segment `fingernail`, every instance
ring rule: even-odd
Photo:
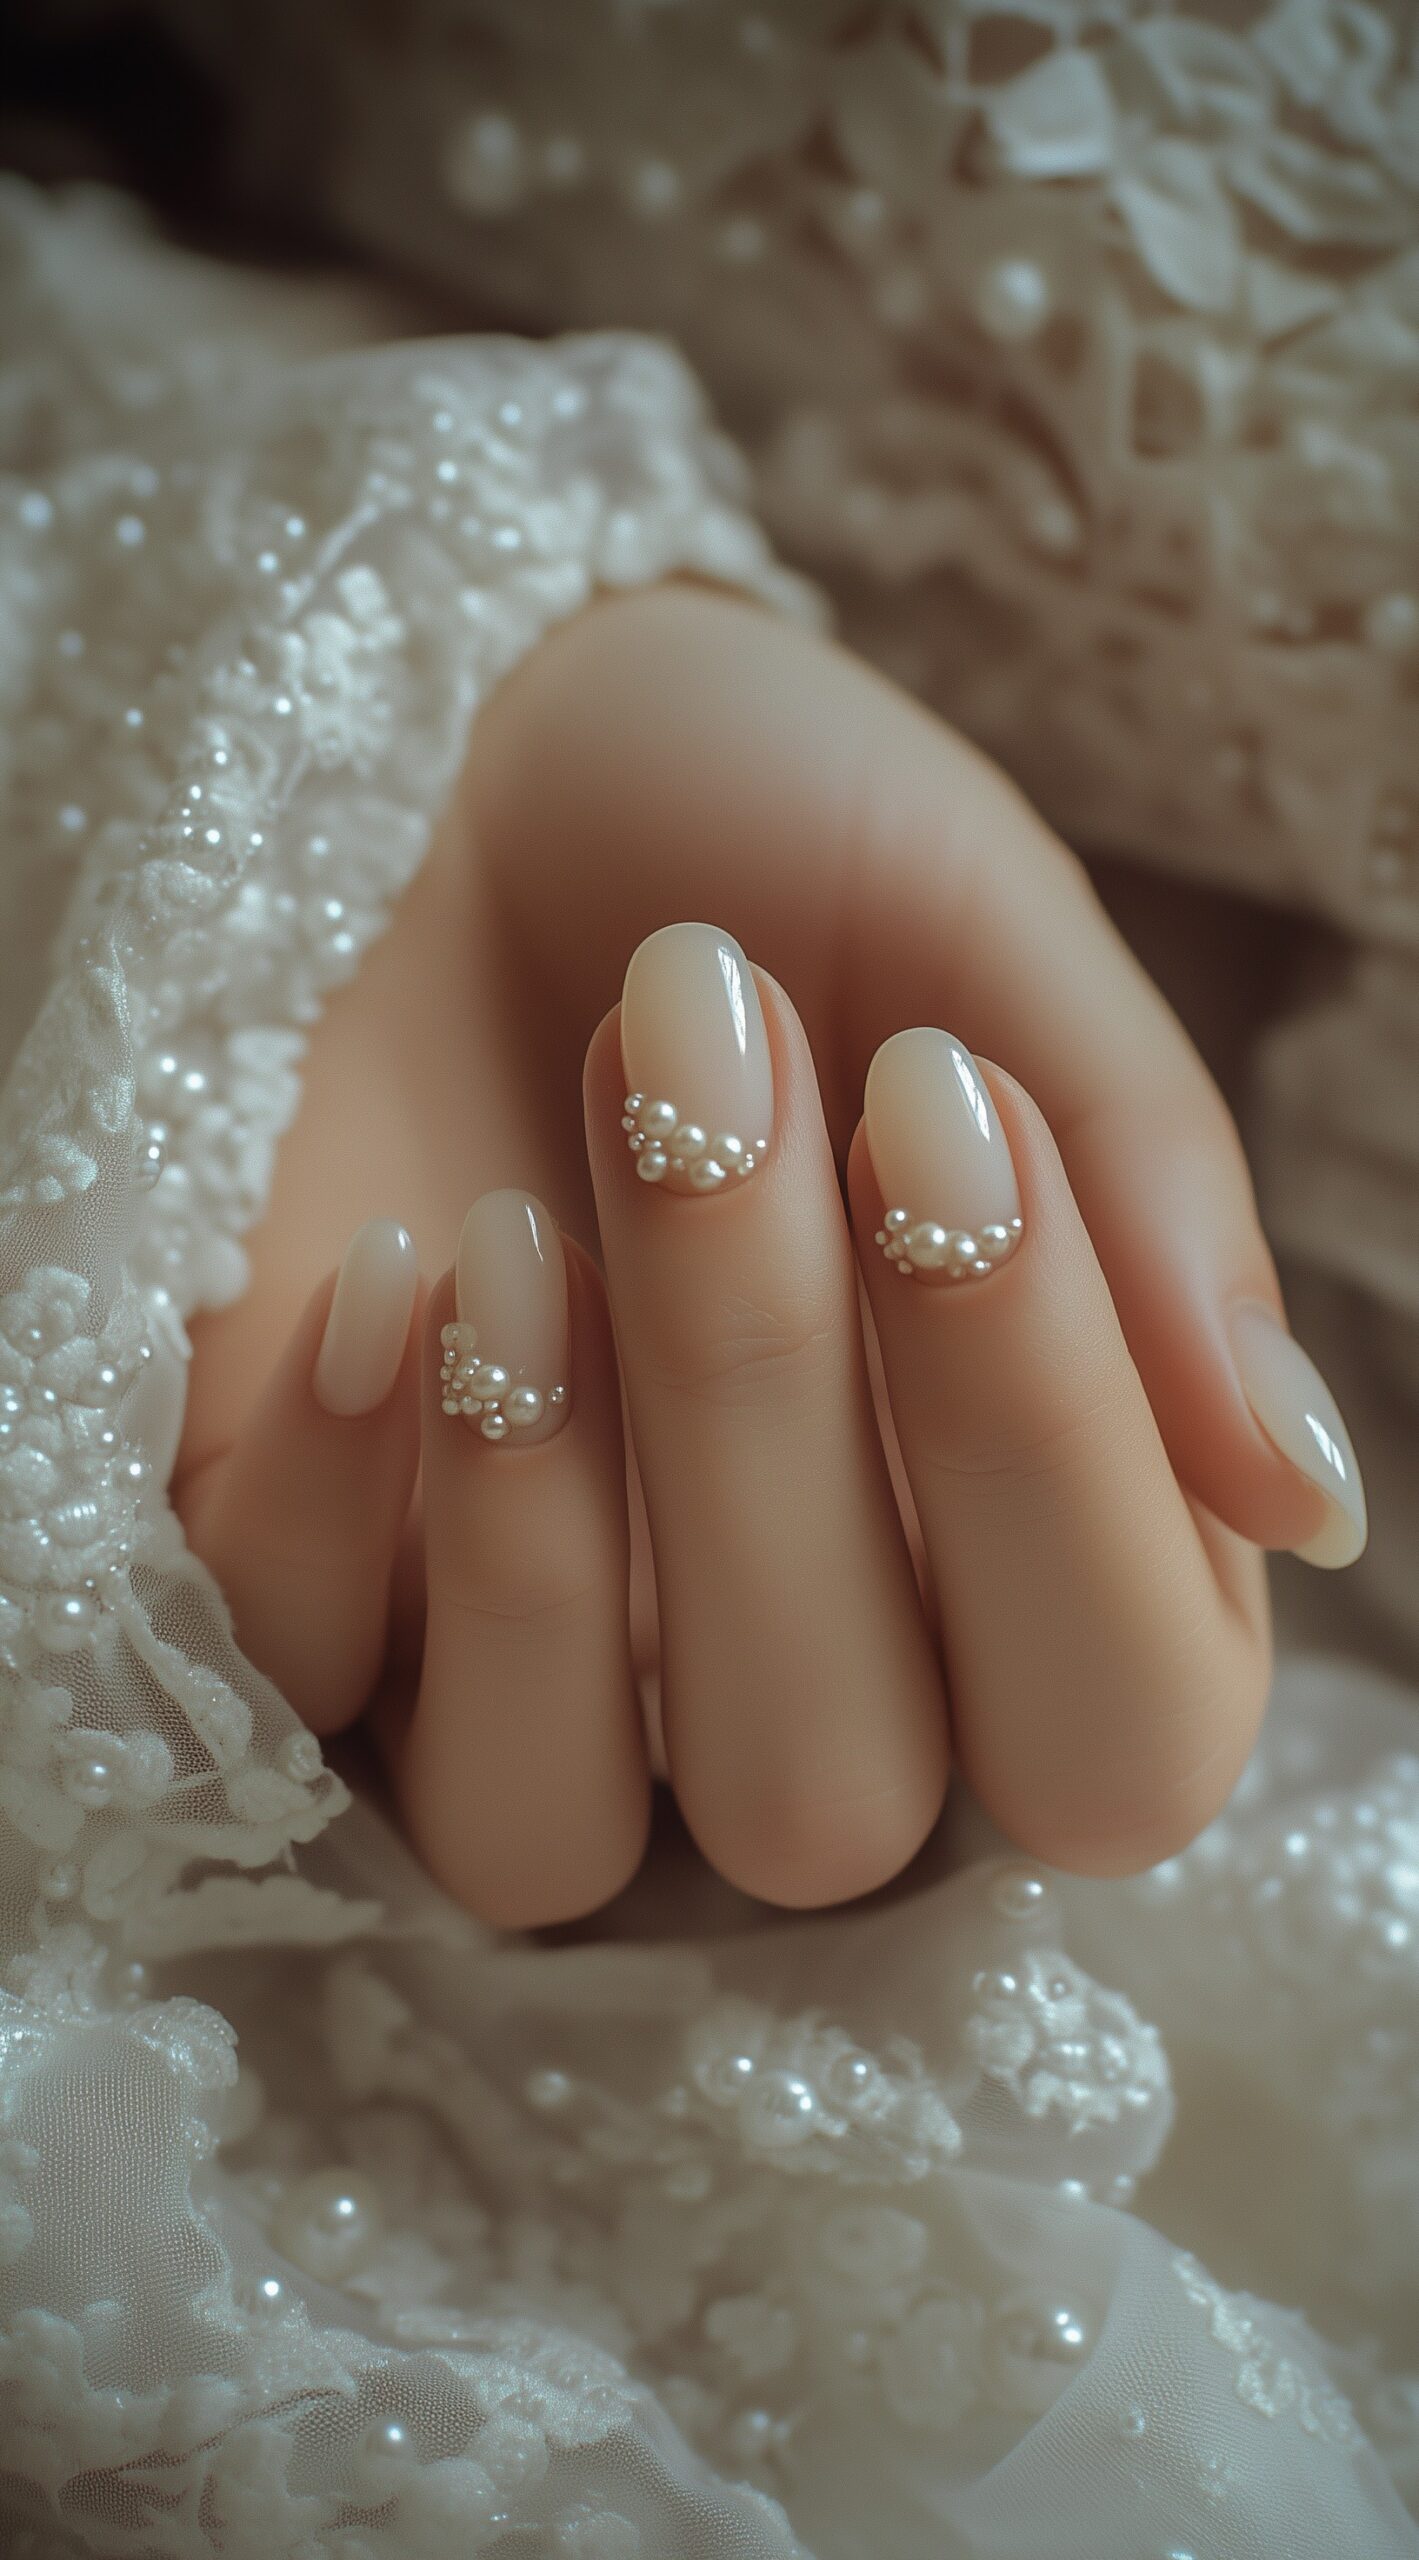
[[[443,1327],[443,1411],[475,1422],[486,1440],[534,1445],[560,1430],[569,1412],[567,1272],[560,1232],[546,1207],[525,1190],[506,1189],[485,1193],[468,1211],[458,1243],[455,1270],[457,1321]]]
[[[409,1233],[394,1220],[374,1218],[360,1228],[349,1244],[339,1270],[312,1381],[317,1400],[332,1414],[350,1418],[373,1411],[391,1392],[404,1355],[418,1280],[416,1252]]]
[[[1261,1302],[1244,1300],[1230,1309],[1228,1329],[1244,1395],[1258,1423],[1280,1452],[1323,1492],[1328,1509],[1324,1524],[1309,1542],[1295,1550],[1304,1560],[1324,1568],[1344,1567],[1359,1557],[1367,1541],[1367,1511],[1363,1486],[1352,1443],[1332,1394],[1311,1359],[1272,1311]]]
[[[1019,1193],[1011,1156],[988,1090],[970,1051],[943,1030],[923,1027],[904,1030],[886,1041],[873,1058],[866,1081],[864,1109],[868,1147],[887,1211],[875,1240],[900,1274],[934,1284],[984,1276],[1014,1253],[1022,1232]]]
[[[633,954],[625,979],[621,1015],[622,1061],[628,1087],[622,1124],[641,1179],[672,1192],[710,1195],[735,1185],[755,1172],[769,1150],[773,1120],[773,1081],[767,1034],[756,986],[743,951],[733,937],[710,925],[686,922],[665,927],[648,937]]]

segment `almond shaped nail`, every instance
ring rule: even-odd
[[[627,1088],[622,1125],[641,1180],[670,1192],[711,1196],[735,1188],[761,1166],[772,1138],[774,1101],[771,1056],[759,996],[747,959],[734,937],[708,924],[685,922],[662,928],[639,945],[627,969],[621,1008],[622,1059]]]
[[[313,1391],[325,1410],[342,1417],[355,1417],[375,1410],[392,1390],[403,1359],[418,1282],[418,1264],[411,1236],[397,1221],[381,1218],[368,1221],[354,1235],[342,1259],[312,1379]]]
[[[879,1048],[869,1068],[864,1097],[865,1135],[886,1211],[875,1241],[900,1274],[936,1284],[984,1277],[1013,1254],[1023,1230],[1018,1186],[1010,1152],[989,1092],[971,1053],[947,1031],[919,1026],[893,1035]]]
[[[469,1209],[459,1238],[455,1268],[457,1320],[443,1329],[443,1412],[464,1418],[489,1442],[531,1446],[551,1437],[564,1425],[570,1407],[568,1289],[565,1255],[559,1231],[547,1208],[531,1193],[511,1188],[484,1193]]]
[[[1228,1330],[1244,1395],[1258,1423],[1279,1451],[1322,1491],[1328,1508],[1325,1522],[1313,1538],[1295,1550],[1307,1562],[1329,1570],[1344,1567],[1357,1559],[1368,1541],[1367,1505],[1355,1452],[1334,1398],[1314,1363],[1274,1313],[1261,1302],[1244,1300],[1231,1307]]]

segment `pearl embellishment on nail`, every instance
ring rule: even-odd
[[[875,1240],[900,1275],[934,1284],[985,1276],[1013,1255],[1023,1231],[1023,1219],[1017,1215],[1004,1224],[988,1224],[975,1231],[949,1229],[933,1220],[914,1221],[911,1212],[903,1208],[888,1209]]]
[[[481,1435],[490,1442],[504,1442],[515,1430],[528,1428],[540,1421],[548,1408],[560,1408],[567,1402],[567,1388],[559,1382],[544,1392],[531,1384],[512,1384],[509,1371],[499,1363],[478,1359],[476,1329],[462,1322],[450,1322],[441,1331],[444,1359],[440,1369],[443,1411],[447,1416],[478,1419]]]
[[[635,1092],[626,1096],[621,1124],[640,1179],[649,1184],[668,1183],[669,1189],[711,1195],[723,1190],[732,1181],[751,1177],[768,1152],[768,1139],[748,1142],[731,1131],[709,1135],[701,1125],[680,1118],[676,1104]]]

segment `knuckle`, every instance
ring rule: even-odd
[[[966,1484],[988,1491],[993,1482],[1008,1491],[1034,1484],[1043,1488],[1075,1475],[1111,1437],[1122,1421],[1118,1389],[1106,1384],[1091,1391],[1082,1384],[1070,1391],[999,1407],[972,1432],[948,1429],[928,1453],[927,1467],[945,1488]]]
[[[847,1333],[836,1304],[828,1304],[827,1293],[814,1291],[790,1298],[744,1297],[728,1300],[707,1323],[677,1333],[676,1339],[660,1346],[658,1384],[665,1390],[712,1407],[728,1409],[781,1401],[789,1403],[812,1397],[830,1375],[837,1378]]]
[[[454,1620],[536,1637],[551,1637],[601,1605],[605,1579],[582,1559],[560,1553],[553,1542],[528,1541],[519,1551],[505,1551],[494,1560],[467,1559],[457,1571],[440,1576],[435,1588],[435,1605]]]

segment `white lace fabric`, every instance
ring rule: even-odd
[[[174,259],[101,198],[48,205],[16,188],[0,198],[0,578],[5,596],[1,1038],[13,1061],[0,1112],[0,2507],[14,2560],[790,2560],[1000,2560],[1335,2560],[1419,2552],[1419,2398],[1411,2323],[1419,2238],[1419,1761],[1408,1694],[1339,1661],[1292,1669],[1233,1807],[1183,1858],[1125,1887],[1051,1878],[958,1819],[937,1879],[900,1902],[732,1935],[557,1947],[493,1939],[451,1909],[238,1652],[217,1590],[187,1554],[165,1499],[190,1315],[235,1295],[321,998],[351,973],[417,861],[482,699],[541,633],[593,591],[694,568],[814,620],[820,596],[780,566],[747,510],[748,478],[678,354],[629,330],[297,351],[380,323]]]

